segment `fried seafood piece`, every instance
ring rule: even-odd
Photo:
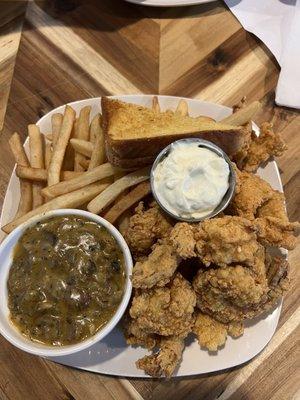
[[[257,209],[257,217],[275,217],[279,219],[283,222],[288,222],[288,218],[286,213],[285,202],[285,198],[283,193],[274,190],[272,196]]]
[[[201,312],[197,312],[194,326],[193,331],[197,337],[200,346],[206,348],[210,351],[216,351],[225,344],[228,334],[234,337],[238,337],[244,334],[244,327],[242,322],[235,322],[227,324],[222,323],[214,319],[210,316]]]
[[[145,347],[150,350],[154,348],[159,342],[159,338],[157,335],[149,334],[139,328],[135,321],[130,318],[130,316],[126,316],[123,321],[123,330],[124,334],[127,344]]]
[[[248,172],[255,172],[258,168],[260,164],[266,162],[270,157],[275,156],[281,156],[287,147],[280,134],[273,131],[272,124],[266,122],[261,125],[260,130],[260,134],[258,137],[253,134],[252,139],[248,148],[246,157],[244,157],[243,161],[240,166],[244,170]]]
[[[255,219],[254,223],[257,230],[257,234],[259,239],[264,245],[268,245],[278,247],[282,247],[286,249],[291,250],[295,248],[296,244],[296,237],[299,233],[300,229],[300,224],[297,222],[288,222],[287,220],[283,220],[279,218],[268,216],[270,217],[262,217]]]
[[[155,286],[161,287],[166,285],[171,279],[178,265],[180,260],[178,256],[170,245],[166,244],[157,244],[154,248],[151,254],[144,261],[140,261],[136,263],[133,269],[132,281],[133,287],[138,288],[144,289],[151,288]]]
[[[171,337],[162,338],[160,344],[160,348],[158,352],[154,354],[146,356],[138,360],[136,363],[137,368],[144,370],[148,374],[154,377],[158,377],[162,376],[170,377],[173,373],[176,368],[179,364],[181,360],[184,347],[184,340],[181,338],[171,336]]]
[[[185,337],[191,330],[193,322],[193,313],[196,302],[196,296],[189,282],[182,277],[179,273],[176,273],[174,279],[166,286],[162,288],[156,288],[145,291],[141,291],[134,296],[130,310],[130,315],[135,321],[138,327],[149,334],[156,334],[164,336],[175,336]]]
[[[241,216],[251,220],[255,218],[260,207],[264,206],[269,200],[273,199],[271,206],[273,206],[284,210],[284,197],[278,192],[272,189],[269,183],[265,181],[258,176],[251,173],[243,172],[236,170],[238,181],[237,191],[228,208],[229,212],[235,215]]]
[[[273,304],[277,302],[280,297],[286,292],[289,286],[289,275],[288,277],[289,269],[289,265],[287,259],[283,257],[274,257],[267,262],[267,276],[269,288],[267,295],[267,299],[265,303],[262,307],[266,310],[273,306]]]
[[[185,258],[197,256],[207,267],[212,263],[222,266],[235,262],[250,265],[254,263],[257,251],[260,249],[260,245],[257,241],[255,230],[251,222],[242,217],[232,216],[224,216],[224,217],[207,220],[193,226],[186,223],[178,223],[171,232],[170,241],[175,250],[180,257]],[[187,236],[190,239],[186,240]]]
[[[197,294],[197,305],[203,313],[209,314],[215,319],[221,322],[226,323],[252,318],[271,308],[287,289],[288,285],[288,264],[286,260],[282,258],[273,258],[265,264],[265,276],[263,279],[248,267],[237,265],[224,268],[212,269],[199,271],[193,282],[194,289]]]
[[[140,202],[138,206],[135,210],[135,214],[130,219],[128,228],[125,234],[125,238],[134,256],[146,255],[150,253],[151,247],[158,239],[166,237],[172,228],[171,224],[165,215],[160,209],[157,204],[155,204],[147,210],[145,210],[143,202]]]
[[[196,241],[194,237],[196,230],[195,225],[184,222],[180,223],[177,223],[172,230],[170,236],[170,241],[174,249],[180,258],[185,259],[191,258],[197,256],[195,249],[196,245]]]

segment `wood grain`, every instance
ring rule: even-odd
[[[0,139],[0,206],[3,201],[7,184],[14,164],[6,141],[15,129],[25,138],[27,125],[34,122],[53,108],[70,101],[109,94],[155,93],[194,97],[231,105],[245,95],[251,100],[263,100],[263,108],[257,117],[257,122],[273,119],[275,129],[280,130],[290,149],[278,161],[287,201],[288,214],[292,220],[299,220],[300,178],[299,146],[300,116],[298,111],[274,106],[274,91],[280,70],[274,58],[263,44],[245,31],[221,1],[199,6],[179,8],[157,9],[131,5],[121,0],[46,0],[29,3],[24,21],[25,2],[5,2],[8,6],[0,8],[0,88],[1,92],[0,113],[0,126],[6,109],[5,123]],[[241,366],[217,373],[177,379],[118,379],[68,368],[19,351],[0,337],[0,399],[55,399],[152,400],[273,399],[299,399],[299,349],[298,342],[300,317],[299,312],[300,253],[299,242],[297,249],[288,255],[291,266],[291,287],[285,299],[277,331],[266,349],[253,360]],[[17,58],[16,53],[19,42],[22,23],[23,27]]]

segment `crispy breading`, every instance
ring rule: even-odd
[[[253,174],[236,170],[238,178],[238,189],[228,208],[228,211],[233,214],[252,220],[256,217],[257,210],[273,197],[277,196],[277,191],[273,190],[269,183],[268,183],[259,177]],[[281,203],[281,197],[280,200]]]
[[[260,247],[259,243],[257,241],[255,230],[250,221],[242,217],[224,216],[225,217],[206,220],[199,224],[199,229],[195,232],[196,246],[196,251],[198,256],[205,265],[209,265],[212,263],[219,265],[227,265],[233,263],[243,263],[247,265],[253,264],[255,260],[255,256]]]
[[[179,258],[176,254],[171,246],[167,244],[157,244],[153,250],[146,260],[137,262],[133,269],[132,281],[133,287],[145,289],[154,287],[155,286],[161,287],[166,285],[171,279],[179,263]]]
[[[143,357],[136,362],[137,368],[144,370],[148,374],[154,377],[159,377],[163,375],[167,377],[171,376],[181,360],[184,347],[184,342],[182,338],[174,337],[161,338],[160,349],[158,352],[152,355]]]
[[[201,311],[210,315],[217,320],[224,323],[239,321],[259,315],[264,311],[270,309],[286,290],[288,285],[288,264],[285,259],[271,258],[269,267],[264,264],[265,276],[258,276],[254,270],[238,265],[221,268],[205,270],[200,270],[194,280],[193,287],[197,294],[197,305]],[[272,276],[279,277],[274,281],[267,276],[267,270],[272,271]],[[277,272],[274,273],[274,267]],[[272,269],[270,265],[274,265]]]
[[[281,156],[287,147],[280,134],[273,131],[272,124],[266,122],[261,125],[260,130],[260,134],[258,137],[253,135],[253,138],[247,151],[247,155],[244,159],[242,165],[242,169],[249,172],[255,172],[258,168],[261,163],[268,161],[270,157],[275,156]]]
[[[227,323],[228,331],[228,335],[232,336],[232,337],[236,338],[243,335],[244,333],[244,326],[243,322],[239,322],[241,321],[237,322],[232,322],[228,324]]]
[[[296,244],[296,238],[295,236],[299,234],[300,226],[299,222],[293,222],[283,221],[278,218],[269,216],[271,217],[264,217],[255,219],[254,223],[257,229],[257,234],[260,241],[265,245],[269,245],[278,247],[282,247],[286,249],[291,250],[295,248]]]
[[[127,344],[133,345],[142,346],[150,350],[156,346],[159,341],[159,339],[157,335],[149,334],[144,331],[141,329],[139,327],[129,316],[126,316],[123,320],[123,329],[124,335],[126,339]]]
[[[153,334],[158,334],[164,336],[169,336],[173,335],[185,337],[190,332],[193,322],[193,313],[196,302],[196,296],[189,282],[184,279],[179,273],[176,273],[174,279],[166,286],[162,288],[156,288],[145,291],[141,291],[134,296],[130,310],[130,315],[135,321],[139,328],[148,333]]]
[[[178,256],[184,259],[192,258],[196,256],[195,248],[196,242],[194,238],[194,234],[195,230],[193,225],[183,222],[181,223],[177,223],[172,230],[170,236],[170,241],[172,245]]]
[[[250,221],[242,217],[224,216],[224,217],[205,220],[197,225],[191,226],[186,223],[178,223],[171,232],[170,240],[174,248],[178,255],[184,258],[198,256],[204,264],[208,266],[212,263],[220,265],[226,265],[235,262],[246,263],[248,266],[254,262],[255,255],[260,246],[257,240],[255,229]],[[173,234],[174,230],[177,233]]]
[[[206,348],[210,351],[217,351],[219,347],[221,347],[225,344],[227,337],[227,325],[220,322],[214,319],[208,315],[197,311],[195,323],[193,329],[193,331],[197,337],[200,346]]]
[[[228,333],[230,336],[237,337],[243,335],[244,331],[244,326],[242,322],[235,322],[227,324],[218,321],[206,314],[204,314],[199,311],[196,314],[195,325],[194,323],[193,331],[197,337],[200,346],[206,348],[210,351],[216,351],[225,344]]]
[[[257,209],[257,217],[275,217],[279,219],[283,222],[288,222],[288,218],[286,213],[285,202],[284,194],[278,191],[274,190],[271,198],[268,200],[262,205]]]
[[[159,239],[165,237],[171,231],[172,226],[162,210],[161,211],[157,204],[147,210],[144,209],[144,205],[141,201],[129,221],[129,226],[125,234],[125,238],[133,254],[138,256],[142,255],[146,255],[150,253],[152,245]]]

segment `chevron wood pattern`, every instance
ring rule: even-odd
[[[300,116],[298,111],[274,106],[274,93],[279,71],[276,61],[262,43],[243,29],[221,0],[201,6],[159,9],[132,5],[120,0],[67,0],[15,1],[0,2],[0,130],[3,125],[0,141],[0,206],[4,198],[6,186],[14,164],[6,143],[12,132],[17,130],[25,138],[27,124],[35,121],[53,108],[70,101],[109,94],[154,93],[192,97],[232,105],[245,95],[249,100],[260,99],[265,106],[256,120],[273,119],[275,129],[281,131],[289,146],[288,152],[278,160],[287,199],[287,208],[291,220],[299,220],[300,174],[299,152],[300,138]],[[33,399],[46,399],[155,400],[159,399],[170,400],[285,399],[290,400],[299,398],[299,332],[300,310],[299,306],[300,252],[299,247],[289,255],[292,277],[290,291],[286,297],[277,331],[271,342],[263,352],[248,364],[217,373],[179,379],[164,380],[146,379],[120,379],[89,373],[58,365],[24,353],[14,348],[1,337],[0,364],[0,398],[4,400]]]

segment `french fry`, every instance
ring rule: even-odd
[[[88,141],[72,138],[70,141],[71,144],[75,151],[85,156],[90,158],[92,154],[93,148],[94,147],[92,143]]]
[[[116,181],[125,176],[125,174],[126,176],[128,172],[124,170],[120,169],[116,167],[115,170],[114,177],[114,181]]]
[[[10,136],[9,143],[10,147],[15,159],[15,162],[19,165],[26,166],[30,167],[30,163],[28,158],[26,154],[19,135],[16,131],[11,137]]]
[[[57,197],[22,216],[14,220],[8,224],[2,227],[2,229],[5,233],[9,233],[18,226],[34,216],[45,213],[51,210],[59,209],[64,208],[76,208],[81,206],[96,196],[108,187],[109,184],[98,182],[87,186],[83,188],[67,194]]]
[[[245,124],[252,120],[254,116],[262,106],[260,102],[259,101],[255,101],[250,104],[240,109],[236,112],[225,118],[220,121],[222,123],[236,126],[240,126]]]
[[[105,190],[91,201],[89,203],[87,207],[90,212],[97,214],[101,212],[104,208],[110,204],[125,190],[139,183],[149,179],[150,167],[146,167],[139,170],[132,172],[116,181],[112,184]]]
[[[91,106],[84,106],[80,111],[79,117],[78,120],[78,138],[84,140],[89,140],[89,123],[91,108]]]
[[[118,229],[123,236],[127,230],[129,226],[129,222],[130,218],[129,213],[131,212],[128,210],[122,214],[119,219],[118,225]]]
[[[154,96],[152,99],[152,108],[154,112],[158,113],[162,112],[161,111],[159,103],[157,96]]]
[[[181,99],[178,104],[175,112],[178,114],[182,115],[183,116],[187,116],[188,114],[188,106],[186,101],[182,99]]]
[[[31,181],[43,182],[47,182],[47,178],[48,174],[46,169],[41,169],[29,167],[25,167],[20,165],[17,165],[16,170],[16,174],[19,178],[24,179]],[[61,171],[61,180],[66,181],[64,180],[69,180],[81,175],[82,173],[83,172],[69,171]]]
[[[53,134],[52,133],[48,133],[44,135],[47,140],[52,143],[53,141]]]
[[[114,224],[121,215],[127,210],[151,192],[150,182],[142,182],[138,185],[126,195],[110,208],[110,209],[104,216],[105,219]]]
[[[93,170],[82,173],[81,175],[73,179],[55,184],[55,185],[44,188],[42,192],[45,197],[49,198],[53,198],[73,191],[81,188],[90,184],[108,177],[114,175],[114,168],[110,163],[106,163],[93,169]]]
[[[75,162],[77,155],[76,157],[76,152],[74,148],[71,143],[72,142],[69,142],[69,146],[71,146],[74,153],[74,169],[75,171],[79,171],[83,172],[84,170],[84,169],[79,162]],[[71,136],[72,140],[73,139],[78,137],[78,118],[77,117],[74,123],[73,132],[73,133]]]
[[[61,127],[63,119],[63,115],[59,113],[54,113],[51,118],[52,128],[52,142],[53,148],[54,148],[57,142]]]
[[[84,160],[80,160],[80,164],[84,169],[85,171],[88,170],[90,164],[90,160],[88,159],[82,159]]]
[[[45,168],[48,170],[50,163],[52,155],[52,150],[51,145],[50,143],[46,143],[45,146]]]
[[[20,178],[20,199],[17,211],[15,218],[20,217],[28,212],[32,209],[32,184],[28,181]],[[9,144],[15,159],[16,163],[21,166],[29,167],[30,165],[28,158],[22,145],[20,137],[18,133],[14,133],[9,140]]]
[[[57,142],[54,149],[49,167],[48,174],[48,186],[54,185],[59,182],[60,178],[60,170],[61,172],[64,157],[71,133],[75,118],[75,111],[71,107],[67,105],[65,110],[61,127]]]
[[[73,148],[70,143],[69,141],[68,143],[64,157],[62,168],[64,170],[74,170],[75,154],[75,152]],[[75,136],[75,129],[76,119],[75,122],[74,122],[71,134],[70,139]]]
[[[76,134],[75,138],[82,140],[88,141],[89,139],[89,122],[91,107],[89,106],[88,106],[81,108],[76,129]],[[82,154],[82,153],[76,151],[75,154],[74,166],[75,170],[79,170],[81,169],[80,164],[80,160],[82,160],[85,158]]]
[[[43,149],[43,138],[41,134],[38,126],[34,124],[30,124],[28,127],[29,142],[30,152],[30,161],[31,167],[35,168],[39,168],[43,169],[45,164],[44,162]],[[44,201],[43,197],[41,193],[41,190],[43,186],[40,182],[36,182],[32,184],[32,197],[33,203],[32,205],[33,209],[40,206]]]
[[[105,148],[104,137],[100,122],[101,122],[100,118],[100,114],[97,114],[93,119],[90,128],[90,137],[95,139],[94,140],[93,145],[94,147],[92,151],[90,164],[89,165],[88,169],[91,170],[97,166],[103,164],[105,160]]]
[[[32,205],[33,201],[32,197],[33,195],[31,182],[21,179],[20,182],[20,199],[17,211],[15,218],[22,217],[20,216],[24,215],[31,210],[32,210]]]
[[[89,140],[90,142],[95,143],[97,135],[98,135],[98,126],[99,124],[101,129],[102,117],[103,116],[99,113],[97,113],[93,118],[90,125],[89,135],[90,133]]]

